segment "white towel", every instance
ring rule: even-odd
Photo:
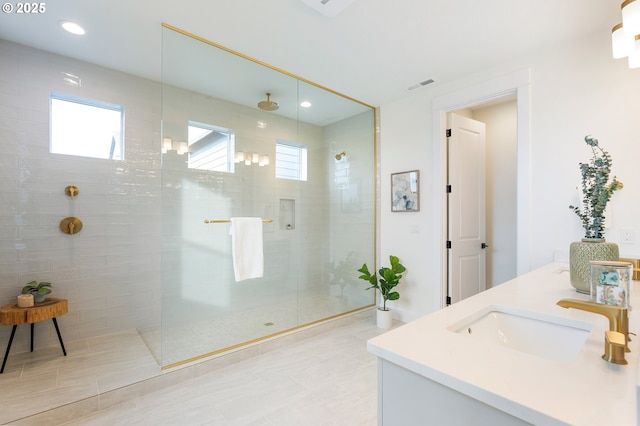
[[[262,222],[262,218],[246,217],[236,217],[231,219],[230,234],[232,238],[232,250],[234,273],[236,282],[248,279],[263,277],[263,243]]]

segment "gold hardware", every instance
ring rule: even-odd
[[[205,224],[220,223],[230,223],[231,221],[230,219],[224,220],[209,220],[205,219],[204,222]],[[271,219],[263,219],[262,222],[265,223],[270,223],[274,221]]]
[[[623,262],[627,262],[632,263],[633,267],[633,272],[632,279],[635,280],[640,280],[640,259],[626,259],[621,258],[620,261]]]
[[[626,340],[624,334],[606,329],[605,334],[605,353],[601,357],[608,362],[623,365],[627,364],[625,357]]]
[[[626,364],[626,362],[620,362],[620,358],[624,361],[624,352],[630,352],[628,345],[629,338],[628,309],[614,305],[608,305],[574,299],[562,299],[556,304],[564,308],[572,308],[603,315],[609,319],[609,330],[606,332],[613,332],[605,336],[605,352],[603,357],[606,361],[621,364]],[[622,358],[618,352],[622,350]],[[616,334],[615,333],[621,334],[622,338]]]
[[[83,224],[81,220],[75,217],[67,217],[60,222],[60,229],[63,233],[71,235],[75,235],[82,230]]]
[[[65,194],[71,197],[71,199],[75,199],[74,198],[77,194],[78,196],[79,190],[77,186],[70,185],[65,188]]]

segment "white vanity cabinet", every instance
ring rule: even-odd
[[[530,424],[515,417],[436,382],[383,359],[378,359],[378,375],[379,379],[378,394],[378,425],[409,426],[423,425],[454,426],[466,425],[483,426],[516,426]]]

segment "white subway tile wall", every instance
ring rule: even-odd
[[[48,281],[53,283],[52,296],[69,299],[69,313],[58,319],[66,342],[131,329],[158,329],[160,321],[160,252],[161,248],[160,167],[160,84],[107,69],[0,40],[0,218],[0,304],[13,303],[24,285],[31,280]],[[114,161],[53,154],[49,154],[49,97],[51,91],[118,104],[125,107],[125,161]],[[36,324],[35,348],[59,344],[51,321]],[[79,217],[83,223],[82,232],[70,237],[59,230],[59,221],[68,216]],[[29,349],[29,332],[19,328],[12,346],[12,355]],[[63,78],[65,72],[80,76],[82,86],[76,87],[65,84]],[[76,185],[81,191],[73,200],[63,192],[67,185]],[[8,342],[11,327],[0,327],[0,342]]]

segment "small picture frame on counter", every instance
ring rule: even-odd
[[[592,302],[603,304],[618,306],[629,309],[630,284],[633,272],[633,264],[629,262],[615,261],[590,261],[591,289],[590,293]]]

